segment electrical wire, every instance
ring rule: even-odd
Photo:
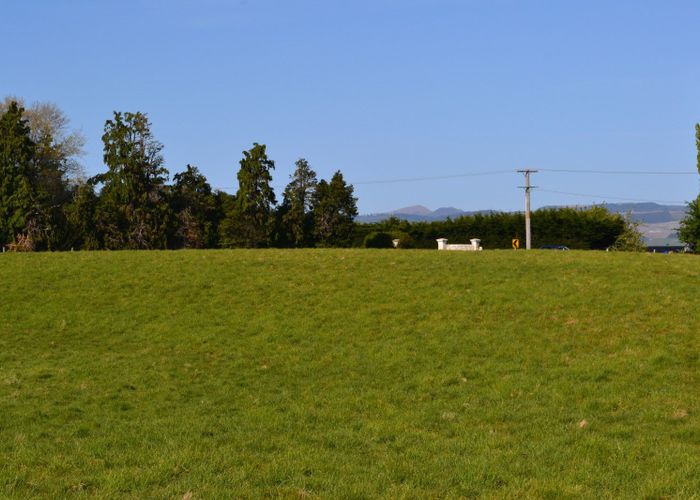
[[[540,172],[561,173],[597,174],[610,175],[698,175],[698,172],[686,171],[646,171],[624,170],[587,170],[565,169],[541,169],[536,169]]]
[[[438,175],[434,176],[414,177],[387,179],[381,179],[355,182],[349,183],[352,185],[363,185],[386,184],[412,182],[416,182],[452,179],[470,177],[495,175],[512,174],[514,170],[501,170],[499,171],[488,171],[472,172],[457,174]],[[213,189],[224,190],[238,189],[238,188],[227,186],[217,187]]]
[[[503,170],[499,171],[490,171],[472,172],[459,174],[443,175],[419,177],[413,177],[377,180],[363,181],[352,183],[356,185],[387,184],[394,183],[411,182],[415,182],[450,179],[479,176],[500,175],[513,173],[513,170]]]
[[[350,183],[354,185],[374,185],[417,182],[454,179],[471,177],[510,174],[517,172],[513,170],[498,170],[496,171],[481,171],[442,175],[369,180]],[[638,170],[597,170],[587,169],[583,170],[571,169],[548,169],[537,168],[537,172],[544,173],[585,174],[604,175],[698,175],[698,172],[684,171],[660,171]],[[633,202],[647,202],[685,205],[686,201],[670,200],[654,200],[625,197],[591,194],[578,193],[547,189],[539,187],[537,191],[576,197]],[[238,189],[231,186],[213,188],[222,191]]]
[[[418,182],[438,180],[443,180],[481,176],[512,174],[518,170],[498,170],[496,171],[487,171],[467,172],[459,174],[448,174],[431,176],[411,177],[387,179],[380,179],[361,181],[350,183],[353,185],[367,185]],[[583,174],[616,175],[698,175],[698,172],[686,171],[656,171],[634,170],[589,170],[567,169],[557,169],[537,168],[537,172],[558,173]],[[232,186],[214,187],[220,190],[231,190],[237,188]]]

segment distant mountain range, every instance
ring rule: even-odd
[[[675,239],[679,221],[686,215],[686,207],[677,205],[665,205],[654,203],[611,203],[604,206],[613,213],[629,214],[632,220],[640,223],[640,228],[647,239]],[[416,205],[398,209],[390,212],[373,214],[361,215],[356,218],[356,222],[368,223],[381,221],[393,217],[412,222],[426,222],[442,220],[468,215],[494,213],[494,210],[465,211],[454,207],[443,207],[433,210],[421,205]],[[544,207],[548,208],[559,208],[557,207]]]
[[[650,224],[674,222],[678,222],[686,215],[686,206],[676,205],[664,205],[648,202],[642,203],[619,203],[605,204],[605,207],[611,212],[623,214],[630,214],[631,219],[643,224]]]
[[[649,224],[681,221],[685,214],[686,206],[664,205],[653,203],[613,203],[604,205],[611,212],[630,215],[632,219],[643,224]],[[466,215],[494,213],[494,210],[465,211],[454,207],[443,207],[433,210],[421,205],[415,205],[398,209],[390,212],[362,215],[355,218],[359,222],[376,222],[393,217],[410,221],[434,221]],[[559,208],[553,206],[543,208]]]
[[[391,212],[362,215],[356,217],[356,221],[364,223],[377,222],[393,217],[413,222],[424,222],[444,220],[448,218],[455,218],[460,216],[477,214],[478,213],[493,213],[493,210],[466,211],[453,207],[442,207],[435,210],[431,210],[424,206],[420,205],[415,205],[398,209]]]

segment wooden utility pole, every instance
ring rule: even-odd
[[[519,186],[525,190],[525,219],[526,241],[526,249],[529,250],[531,249],[531,214],[530,193],[531,189],[536,188],[536,186],[530,186],[530,174],[538,172],[537,170],[526,169],[524,170],[518,170],[519,173],[523,173],[525,177],[525,186]]]

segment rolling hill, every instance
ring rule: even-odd
[[[356,249],[350,250],[167,251],[0,254],[0,282],[4,283],[0,312],[0,488],[3,497],[205,498],[318,497],[324,498],[549,497],[691,497],[700,491],[700,347],[697,327],[699,263],[698,256],[579,252],[514,251],[454,252]]]

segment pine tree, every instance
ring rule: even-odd
[[[204,176],[200,172],[197,167],[187,165],[186,170],[173,176],[174,183],[172,190],[172,207],[177,219],[176,240],[176,247],[193,248],[213,247],[216,243],[216,232],[215,228],[216,216],[216,200],[211,187]]]
[[[65,249],[71,247],[71,230],[64,210],[73,196],[77,185],[82,176],[82,168],[77,159],[83,153],[84,137],[78,132],[69,130],[69,118],[53,103],[35,103],[24,110],[23,117],[30,129],[29,136],[36,146],[33,162],[36,176],[33,180],[33,188],[36,194],[36,203],[30,214],[25,234],[30,236],[34,247],[38,249]],[[7,111],[15,98],[6,98],[0,104],[0,113]],[[22,99],[15,100],[22,107]]]
[[[255,248],[268,246],[274,221],[273,214],[273,208],[276,203],[274,192],[270,184],[272,179],[271,172],[274,168],[274,162],[267,157],[265,145],[254,143],[251,149],[243,152],[244,157],[240,161],[240,168],[237,176],[239,185],[233,206],[227,215],[222,228],[224,246],[233,247],[239,246]]]
[[[316,173],[310,168],[309,163],[302,158],[295,162],[296,168],[291,177],[291,181],[285,189],[282,206],[279,208],[282,213],[282,225],[291,245],[297,247],[305,247],[313,245],[313,215],[311,211],[317,182]]]
[[[345,183],[341,172],[337,171],[333,176],[329,184],[322,180],[317,185],[314,200],[313,216],[315,227],[315,233],[318,245],[325,247],[343,247],[351,245],[354,228],[354,219],[357,214],[356,199],[353,195],[353,187]]]
[[[35,165],[36,145],[30,138],[30,130],[23,116],[23,110],[16,102],[12,102],[5,113],[0,116],[0,246],[15,242],[17,238],[25,229],[37,204],[38,198],[35,188],[37,174]]]
[[[88,182],[82,182],[75,186],[72,200],[64,206],[63,211],[65,215],[66,222],[65,233],[63,240],[65,249],[71,249],[96,250],[102,248],[97,229],[96,222],[96,214],[98,203],[98,198],[95,192],[94,186]]]
[[[162,146],[152,135],[147,115],[140,113],[123,113],[115,112],[113,120],[107,120],[102,138],[104,145],[104,161],[109,170],[105,173],[95,177],[94,181],[103,183],[97,217],[97,223],[103,235],[106,248],[165,248],[167,243],[167,233],[171,218],[171,214],[164,185],[168,171],[163,167]]]

